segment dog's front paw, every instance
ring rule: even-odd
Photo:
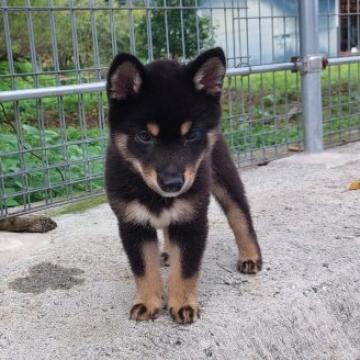
[[[139,303],[135,303],[137,304],[133,305],[130,311],[130,318],[131,320],[140,321],[145,321],[154,320],[158,317],[160,310],[160,305],[153,304]]]
[[[197,304],[189,304],[179,307],[173,307],[175,306],[170,307],[169,311],[171,316],[174,321],[180,324],[190,324],[194,322],[197,318],[200,318],[200,312],[199,308]]]
[[[249,274],[254,274],[262,270],[262,260],[260,259],[241,259],[241,257],[238,261],[237,266],[237,270],[242,273]]]

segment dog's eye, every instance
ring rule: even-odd
[[[153,138],[151,134],[148,132],[144,130],[139,132],[135,135],[135,140],[138,142],[146,144],[149,144],[153,142]]]
[[[191,129],[185,136],[185,140],[188,142],[195,142],[201,139],[202,135],[202,131],[199,129],[194,128],[196,129]]]

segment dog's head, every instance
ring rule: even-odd
[[[112,142],[120,153],[142,177],[148,186],[163,197],[173,197],[185,192],[191,187],[200,164],[209,149],[214,143],[221,113],[220,102],[221,89],[226,67],[224,54],[221,48],[214,48],[203,53],[187,65],[182,65],[175,61],[161,60],[153,62],[145,66],[134,56],[127,54],[117,54],[110,67],[107,82],[107,89],[109,101],[109,119]]]

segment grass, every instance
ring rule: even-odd
[[[107,132],[100,113],[104,108],[106,114],[106,103],[102,94],[66,95],[59,102],[57,98],[45,98],[41,100],[27,100],[19,102],[18,124],[16,121],[13,103],[3,103],[0,112],[0,175],[0,197],[5,198],[6,206],[11,207],[58,197],[68,197],[94,189],[103,188],[103,157],[106,144],[104,138]],[[287,72],[277,72],[225,79],[223,98],[223,131],[231,148],[241,151],[250,151],[276,145],[299,144],[303,141],[302,116],[300,102],[300,75]],[[332,134],[347,134],[349,129],[360,129],[360,64],[331,67],[322,73],[321,78],[323,93],[324,134],[328,137]],[[32,77],[25,76],[17,79],[17,88],[30,88],[34,86]],[[55,79],[47,75],[40,78],[40,86],[55,86]],[[18,72],[29,72],[31,65],[26,62],[16,62]],[[16,135],[19,131],[22,135],[22,145],[25,151],[22,158],[18,156],[18,139]],[[7,90],[12,87],[10,81],[0,80],[0,90]],[[0,62],[0,75],[6,73],[5,61]],[[80,118],[79,112],[83,112],[85,116]]]
[[[82,213],[91,208],[98,206],[107,202],[107,199],[105,195],[98,195],[89,199],[79,201],[68,205],[62,206],[56,209],[53,209],[46,212],[50,216],[58,216],[66,214],[77,214]]]

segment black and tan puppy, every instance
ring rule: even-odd
[[[118,219],[121,238],[135,278],[137,290],[133,305],[130,311],[130,318],[136,320],[154,319],[162,306],[163,296],[163,286],[160,274],[159,252],[156,229],[164,230],[166,247],[170,257],[169,293],[168,306],[172,318],[179,323],[191,323],[200,315],[196,294],[200,265],[206,241],[208,229],[207,214],[210,196],[212,192],[223,209],[234,233],[239,250],[238,270],[244,273],[257,273],[261,268],[261,255],[243,187],[223,138],[219,132],[221,87],[225,73],[225,58],[222,49],[216,48],[205,52],[186,65],[166,60],[156,61],[144,66],[132,55],[120,54],[114,59],[109,71],[107,85],[109,104],[110,141],[106,162],[106,185],[109,202]]]

